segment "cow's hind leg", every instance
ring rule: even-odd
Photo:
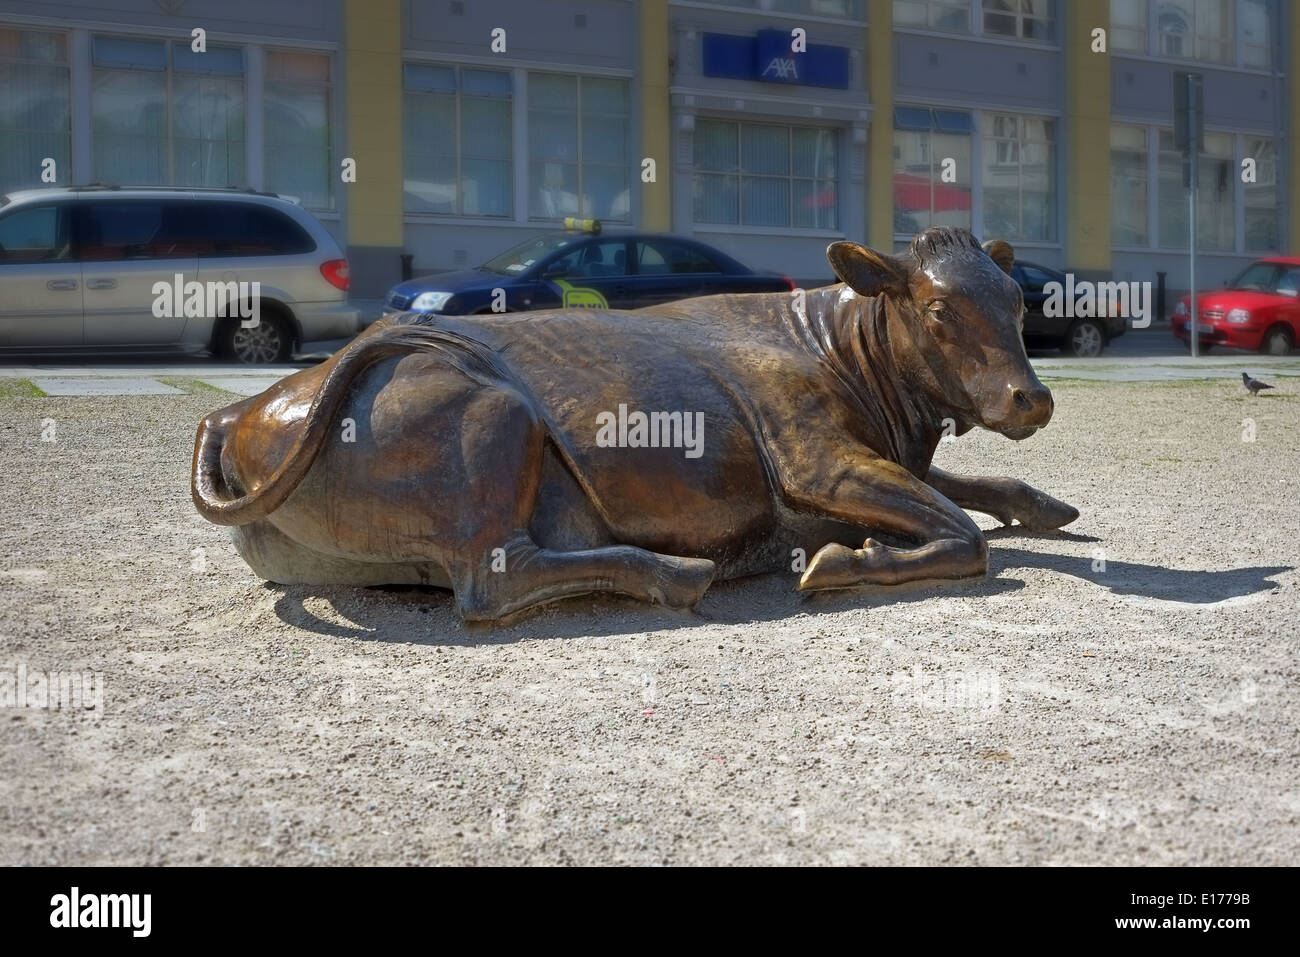
[[[499,619],[530,607],[568,597],[594,593],[617,593],[676,608],[689,608],[699,600],[713,579],[716,565],[710,560],[667,556],[631,546],[613,546],[565,552],[540,548],[529,538],[523,536],[502,547],[496,556],[453,572],[453,585],[459,610],[466,620]]]
[[[710,560],[662,555],[641,548],[618,545],[563,551],[541,548],[527,531],[538,501],[547,433],[528,400],[508,387],[481,389],[463,412],[459,450],[463,494],[455,546],[443,555],[443,565],[455,591],[458,608],[466,620],[491,620],[558,599],[590,593],[617,593],[681,609],[697,602],[712,581],[716,565]]]

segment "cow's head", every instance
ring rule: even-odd
[[[1010,277],[1015,254],[1010,244],[996,239],[981,245],[967,230],[942,227],[928,229],[913,240],[908,251],[895,257],[847,241],[830,244],[827,255],[838,277],[861,296],[886,296],[893,308],[889,308],[889,348],[904,384],[923,389],[940,409],[951,413],[963,430],[975,424],[1017,440],[1028,437],[1051,420],[1054,400],[1029,363],[1022,340],[1023,298],[1019,285]]]

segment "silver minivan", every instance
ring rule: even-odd
[[[0,200],[0,353],[94,354],[210,351],[216,355],[249,363],[286,361],[297,343],[352,336],[359,330],[359,311],[347,304],[348,264],[337,242],[316,219],[291,200],[275,194],[234,189],[87,186],[35,189],[11,193]]]

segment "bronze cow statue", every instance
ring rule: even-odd
[[[451,589],[464,619],[495,619],[562,597],[606,591],[681,608],[695,604],[713,580],[795,568],[796,548],[812,556],[798,583],[801,590],[980,576],[987,571],[987,541],[964,507],[1039,530],[1059,528],[1077,517],[1077,510],[1016,480],[956,477],[929,464],[944,430],[960,435],[977,425],[1021,440],[1049,422],[1054,400],[1030,367],[1021,339],[1023,299],[1010,274],[1014,250],[1004,241],[979,242],[966,230],[932,227],[896,257],[842,241],[827,253],[841,284],[805,292],[710,296],[632,311],[584,309],[462,317],[402,313],[381,319],[323,364],[287,377],[264,392],[210,414],[199,426],[193,461],[192,498],[205,519],[231,527],[238,552],[261,577],[283,584],[427,584]]]

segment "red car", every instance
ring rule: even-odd
[[[1200,351],[1208,352],[1214,345],[1254,350],[1273,355],[1286,355],[1300,340],[1300,257],[1273,257],[1256,261],[1222,289],[1198,294],[1198,316],[1197,329]],[[1172,333],[1190,346],[1190,296],[1184,296],[1175,306],[1172,319]]]

